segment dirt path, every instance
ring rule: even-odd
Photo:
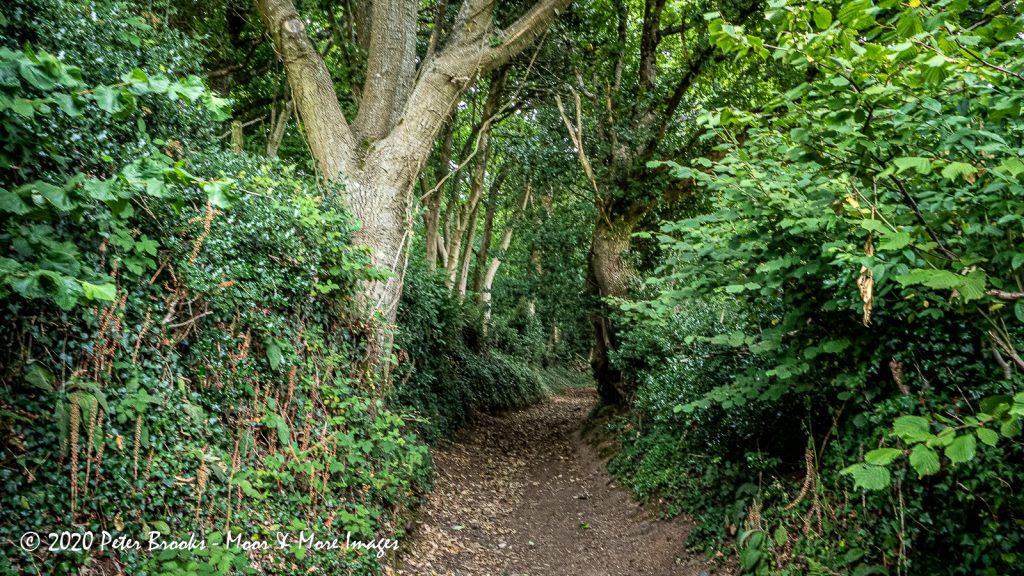
[[[482,416],[476,424],[462,431],[454,441],[433,451],[438,483],[428,499],[412,537],[405,544],[398,574],[478,576],[496,575],[621,576],[709,576],[724,573],[685,553],[684,542],[690,526],[683,521],[659,522],[634,502],[627,491],[617,487],[592,448],[580,439],[579,427],[597,399],[591,390],[572,390],[539,405],[498,417]]]

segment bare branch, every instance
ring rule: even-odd
[[[996,289],[992,289],[987,291],[988,295],[999,299],[1006,300],[1019,300],[1024,299],[1024,292],[1010,292]]]
[[[569,134],[570,138],[577,150],[578,157],[581,165],[596,194],[599,194],[599,190],[593,170],[583,146],[583,134],[581,114],[581,100],[579,95],[574,89],[573,92],[576,108],[576,126],[573,126],[565,111],[563,104],[559,95],[556,95],[556,103],[562,120],[566,127]]]

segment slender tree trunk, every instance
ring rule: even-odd
[[[480,128],[475,145],[476,163],[471,177],[469,198],[460,213],[459,224],[454,233],[450,250],[447,274],[447,285],[450,290],[456,286],[461,264],[468,261],[471,250],[477,211],[485,186],[485,181],[490,153],[489,147],[491,133],[494,121],[501,108],[501,101],[507,69],[503,67],[491,73],[490,85],[483,109]],[[460,251],[463,244],[463,235],[470,235],[464,256]],[[464,293],[464,286],[460,292],[460,298]]]
[[[445,204],[445,209],[443,219],[443,235],[439,240],[439,251],[443,253],[443,268],[446,273],[451,252],[454,238],[454,230],[458,228],[458,209],[459,205],[457,199],[460,183],[458,174],[456,180],[452,185],[448,200]]]
[[[510,216],[498,247],[498,253],[492,258],[483,278],[478,298],[484,311],[483,318],[483,330],[486,335],[491,316],[491,288],[503,258],[511,243],[515,224],[525,211],[530,199],[531,187],[528,182],[517,212]]]
[[[473,258],[473,250],[475,238],[477,217],[479,212],[479,202],[471,214],[468,226],[466,244],[461,264],[458,284],[457,288],[458,292],[458,298],[460,303],[464,301],[467,287],[467,282],[470,264]]]
[[[239,154],[243,151],[244,141],[243,127],[241,121],[233,121],[231,127],[231,146],[234,153]]]
[[[475,198],[471,196],[456,215],[456,220],[454,228],[452,232],[447,252],[449,256],[446,269],[446,286],[450,291],[454,288],[457,278],[457,272],[462,256],[463,237],[465,236],[469,218],[468,210],[475,210]]]
[[[437,264],[439,241],[438,243],[440,210],[444,187],[442,183],[450,172],[450,163],[453,140],[453,125],[450,121],[447,127],[438,160],[439,169],[435,177],[436,181],[434,185],[436,189],[430,192],[425,200],[426,206],[426,258],[428,270],[432,271],[436,270]]]
[[[530,265],[529,272],[533,277],[531,283],[535,286],[539,284],[543,270],[542,269],[541,259],[542,253],[539,247],[534,246],[531,251],[530,256]],[[536,297],[532,292],[526,301],[527,309],[527,315],[532,318],[536,312]]]
[[[545,361],[550,360],[554,355],[561,341],[559,326],[557,322],[552,322],[551,331],[545,347]]]
[[[483,283],[484,275],[493,235],[493,222],[497,204],[499,186],[491,185],[487,200],[485,218],[480,247],[477,256],[477,261],[475,266],[472,286],[475,293],[480,294]]]
[[[275,158],[284,136],[292,112],[293,102],[289,100],[282,105],[279,112],[274,116],[270,133],[267,140],[265,153],[268,158]]]
[[[444,239],[440,233],[435,235],[435,241],[437,249],[437,254],[440,260],[440,263],[443,268],[447,268],[448,254]]]

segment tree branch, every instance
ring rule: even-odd
[[[1004,300],[1011,300],[1011,301],[1024,299],[1024,292],[1011,292],[995,289],[987,290],[987,294],[992,297]]]
[[[889,177],[895,184],[906,202],[914,213],[917,219],[931,239],[936,243],[938,251],[949,260],[957,260],[957,256],[945,247],[935,231],[933,230],[924,217],[916,201],[910,194],[901,180],[894,175]]]
[[[400,120],[389,136],[378,144],[382,154],[393,162],[400,162],[403,169],[420,170],[429,155],[431,144],[466,88],[482,74],[503,65],[541,35],[571,0],[538,0],[531,9],[505,30],[493,34],[495,41],[480,45],[449,45],[430,61],[424,63]]]
[[[649,89],[655,86],[657,74],[657,49],[660,39],[660,24],[661,16],[666,0],[645,0],[640,46],[639,83],[642,89]]]
[[[686,93],[688,92],[715,50],[711,46],[704,46],[695,52],[685,72],[676,84],[666,103],[658,122],[658,127],[655,135],[651,137],[641,151],[640,156],[641,160],[649,160],[653,155],[658,145],[664,137],[674,115]]]
[[[352,134],[341,110],[331,76],[323,60],[310,41],[305,31],[305,25],[290,0],[256,0],[256,6],[272,39],[278,56],[285,65],[298,115],[304,124],[309,145],[315,160],[325,179],[332,180],[353,167],[354,148]]]
[[[547,28],[573,0],[538,0],[533,7],[505,30],[495,30],[486,43],[462,43],[447,48],[442,55],[442,59],[448,60],[447,66],[456,67],[460,62],[464,74],[471,77],[488,72],[505,64],[543,33]]]
[[[578,157],[585,174],[593,187],[595,194],[599,194],[599,190],[593,170],[583,146],[583,136],[581,112],[582,105],[579,93],[572,91],[575,99],[576,121],[575,127],[568,117],[559,95],[556,95],[556,103],[562,120],[577,151]]]
[[[357,140],[375,142],[385,137],[395,125],[414,83],[416,50],[417,10],[418,3],[414,0],[374,0],[371,25],[366,77],[358,114],[353,125]]]
[[[435,13],[433,27],[428,42],[427,51],[423,60],[428,61],[433,57],[443,32],[444,22],[448,7],[448,0],[439,0]]]

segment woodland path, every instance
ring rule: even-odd
[[[684,551],[684,542],[691,525],[682,520],[660,521],[633,500],[628,490],[617,487],[595,450],[581,438],[580,427],[597,400],[592,390],[572,389],[537,405],[499,416],[482,415],[450,442],[433,449],[437,485],[428,498],[412,536],[405,542],[397,573],[405,575],[507,576],[546,575],[571,576],[713,576],[727,573]]]

